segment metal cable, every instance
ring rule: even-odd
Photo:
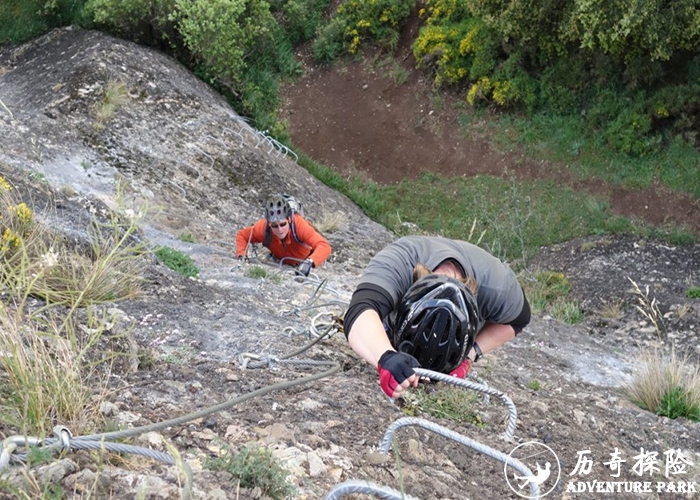
[[[441,381],[494,396],[500,398],[508,408],[509,412],[509,419],[505,434],[505,438],[508,442],[513,440],[517,419],[517,410],[511,399],[502,392],[486,386],[449,375],[433,371],[420,368],[413,369],[417,375]]]
[[[335,486],[324,496],[324,500],[336,500],[351,494],[363,494],[372,495],[384,500],[418,500],[417,498],[387,487],[380,486],[366,481],[355,480],[351,480],[339,484]]]
[[[165,464],[178,466],[183,471],[184,481],[182,498],[188,500],[192,498],[192,491],[193,477],[191,469],[184,461],[169,454],[142,447],[124,444],[101,441],[84,440],[80,438],[73,438],[66,427],[58,426],[54,428],[54,437],[43,440],[33,437],[27,437],[18,435],[9,437],[2,442],[2,453],[0,453],[0,472],[11,462],[22,463],[26,462],[26,453],[13,453],[20,447],[26,448],[30,446],[40,447],[47,451],[56,452],[63,450],[78,450],[83,449],[104,450],[112,452],[134,454],[157,460]]]
[[[533,476],[532,471],[520,461],[505,454],[495,449],[466,437],[451,430],[427,420],[413,417],[404,417],[395,421],[388,427],[380,447],[381,453],[388,454],[393,438],[394,432],[400,428],[408,426],[417,426],[457,442],[475,450],[480,453],[495,459],[513,467],[518,471],[526,476]],[[540,494],[539,491],[539,485],[531,481],[529,483],[532,494],[532,498],[538,498]]]
[[[278,358],[274,357],[267,357],[250,353],[241,353],[239,356],[239,363],[246,368],[258,368],[266,366],[271,366],[272,363],[285,361],[304,352],[325,338],[330,335],[333,325],[330,325],[327,330],[309,343],[294,351]],[[336,361],[323,361],[319,363],[329,364],[332,363],[338,364]],[[314,362],[319,364],[318,360]],[[255,361],[250,362],[251,359]]]
[[[170,427],[177,426],[187,422],[208,416],[211,414],[226,410],[236,405],[255,397],[260,396],[276,391],[286,389],[318,380],[334,374],[342,368],[339,363],[335,361],[327,361],[325,365],[331,365],[330,368],[320,373],[306,376],[298,379],[282,382],[261,388],[251,392],[202,410],[161,422],[147,425],[141,427],[91,435],[78,438],[82,440],[120,439],[133,436],[148,432],[157,431]]]

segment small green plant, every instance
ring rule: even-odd
[[[239,453],[234,455],[228,454],[222,457],[210,459],[205,462],[205,467],[210,469],[227,471],[240,481],[240,486],[246,488],[260,488],[263,494],[268,496],[275,500],[282,500],[295,494],[295,488],[287,480],[289,473],[273,455],[271,451],[264,448],[245,447]]]
[[[157,249],[154,252],[158,259],[165,265],[171,269],[186,277],[194,277],[198,276],[200,271],[194,263],[190,256],[174,248],[164,246]]]
[[[694,286],[692,286],[686,290],[685,294],[687,298],[694,299],[700,299],[700,287]]]
[[[194,348],[190,346],[180,346],[172,350],[163,356],[163,361],[170,364],[177,365],[186,365],[190,363],[195,356],[196,352]]]
[[[433,385],[421,385],[415,390],[411,391],[403,411],[412,416],[421,412],[436,417],[449,419],[458,422],[470,423],[478,425],[483,424],[476,410],[477,395],[456,387],[443,387],[438,390]]]
[[[656,411],[657,415],[664,416],[672,419],[681,418],[686,418],[695,421],[700,421],[700,404],[692,401],[692,395],[683,387],[677,386],[669,389],[662,396],[659,405]]]
[[[538,379],[533,379],[527,384],[527,388],[533,390],[533,391],[537,391],[541,389],[541,383]]]
[[[642,353],[639,358],[632,382],[624,389],[629,398],[643,409],[674,419],[681,417],[700,422],[700,366],[693,364],[688,357],[679,357],[673,350],[667,355],[657,351],[647,351]]]
[[[45,176],[46,175],[41,172],[40,172],[33,170],[31,170],[27,172],[27,176],[32,180],[37,181],[42,183],[46,183],[47,181]]]
[[[244,274],[247,277],[255,279],[262,279],[267,277],[268,275],[267,271],[261,266],[252,266],[247,269]]]
[[[250,267],[245,271],[244,275],[249,278],[256,279],[268,279],[275,283],[281,283],[281,277],[279,272],[269,272],[262,266],[255,265]]]
[[[534,274],[533,278],[521,280],[529,301],[534,311],[538,312],[544,310],[549,305],[557,304],[557,302],[561,301],[570,293],[570,285],[568,280],[562,272],[547,271],[544,271]]]
[[[409,71],[405,68],[398,62],[393,62],[387,74],[391,80],[398,85],[403,85],[408,81],[409,77]]]
[[[195,243],[195,239],[193,235],[189,233],[183,233],[179,235],[178,239],[181,241],[191,243]]]
[[[145,348],[141,349],[140,347],[138,354],[138,368],[141,370],[149,370],[153,369],[156,365],[156,357],[151,349]]]
[[[583,312],[576,301],[564,300],[560,299],[551,304],[550,311],[553,317],[569,324],[575,324],[581,322],[583,319]]]

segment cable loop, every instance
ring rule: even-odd
[[[53,434],[57,441],[61,443],[62,448],[69,451],[71,448],[71,439],[73,435],[70,430],[66,427],[61,425],[56,425],[53,429]]]

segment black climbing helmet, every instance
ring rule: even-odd
[[[269,224],[270,223],[279,222],[288,218],[290,214],[289,205],[282,195],[272,195],[267,201],[265,207],[265,216]]]
[[[415,357],[423,368],[444,373],[448,373],[457,368],[463,361],[473,344],[479,321],[477,304],[474,294],[460,281],[446,276],[431,274],[416,281],[404,295],[396,311],[394,322],[392,344],[397,351],[407,353]]]

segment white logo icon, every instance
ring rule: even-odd
[[[561,473],[561,468],[558,458],[551,448],[539,442],[524,442],[512,450],[504,467],[504,473],[509,486],[518,496],[531,499],[544,497],[554,489],[559,481]],[[526,474],[521,467],[515,467],[518,463],[525,466],[531,471],[537,471]],[[544,463],[544,467],[540,464]]]

